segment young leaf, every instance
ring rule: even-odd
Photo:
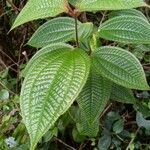
[[[121,85],[128,88],[135,89],[147,90],[150,89],[146,81],[146,79],[144,71],[140,63],[136,57],[131,53],[123,49],[116,47],[108,46],[104,46],[106,47],[102,47],[93,52],[93,60],[95,69],[103,76],[109,79],[117,84]]]
[[[84,87],[79,95],[77,99],[77,101],[89,125],[93,124],[94,121],[98,118],[100,114],[104,109],[109,99],[109,98],[111,91],[111,81],[103,77],[102,77],[96,72],[92,70]]]
[[[144,14],[140,11],[135,9],[129,9],[127,10],[123,10],[113,11],[109,14],[109,18],[112,18],[118,16],[133,16],[140,17],[146,20],[147,20],[148,23],[148,20]]]
[[[119,42],[126,43],[145,44],[149,44],[150,42],[150,25],[146,19],[141,17],[134,16],[130,16],[124,15],[125,16],[121,16],[115,17],[113,18],[108,20],[102,24],[99,28],[99,33],[100,37],[104,38],[105,39]]]
[[[34,47],[42,47],[46,46],[50,44],[62,42],[67,42],[67,41],[75,39],[75,20],[73,18],[67,17],[61,17],[50,20],[41,26],[39,28],[32,36],[28,43],[30,45]],[[78,20],[78,27],[81,24]]]
[[[135,102],[136,102],[132,91],[131,90],[116,84],[113,84],[112,88],[111,97],[109,97],[113,100],[123,103],[135,104]]]
[[[68,11],[67,6],[67,1],[65,0],[29,0],[18,16],[13,25],[11,29],[11,30],[20,25],[33,20],[49,17],[53,17],[59,14],[59,13],[66,12]]]
[[[76,4],[76,8],[77,7],[79,11],[92,11],[107,10],[113,10],[128,9],[144,6],[147,6],[144,1],[145,0],[81,0]]]
[[[83,51],[79,49],[74,50],[67,48],[59,48],[59,49],[51,51],[42,55],[37,57],[34,61],[34,67],[31,66],[30,70],[26,76],[21,90],[21,103],[20,101],[22,117],[27,129],[30,136],[31,142],[31,150],[34,150],[35,147],[40,138],[53,126],[56,121],[71,105],[75,99],[81,91],[83,87],[86,82],[89,72],[90,66],[90,61],[88,55]],[[40,58],[40,64],[39,60]]]

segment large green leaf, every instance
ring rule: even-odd
[[[96,72],[95,71],[91,71],[88,79],[87,82],[79,95],[77,99],[78,104],[82,111],[82,112],[86,119],[90,126],[91,125],[95,122],[95,121],[100,115],[100,114],[104,109],[109,99],[109,98],[111,91],[111,81],[101,76]]]
[[[75,25],[75,21],[73,18],[67,17],[61,17],[50,20],[41,26],[39,28],[32,36],[28,43],[30,45],[36,47],[42,47],[46,46],[50,44],[63,42],[67,42],[73,40],[75,41],[76,40]],[[87,38],[91,33],[93,28],[93,24],[91,23],[80,23],[78,20],[78,33],[80,40]]]
[[[27,64],[27,65],[23,71],[21,75],[23,76],[21,77],[25,77],[28,73],[30,73],[31,68],[35,68],[34,67],[36,64],[41,62],[46,55],[47,54],[52,51],[54,50],[61,49],[59,48],[64,49],[74,49],[72,46],[64,43],[55,43],[57,44],[52,44],[45,47],[38,51]]]
[[[136,57],[134,55],[127,51],[123,49],[115,47],[107,46],[103,47],[102,47],[93,52],[93,60],[95,68],[101,75],[111,80],[117,84],[121,85],[128,88],[135,89],[147,90],[150,89],[146,81],[145,74],[143,69],[140,63]]]
[[[115,17],[113,18],[108,20],[101,25],[100,25],[99,29],[99,33],[100,37],[104,38],[105,39],[119,42],[126,43],[133,43],[137,44],[141,43],[142,44],[149,44],[150,42],[150,25],[146,19],[141,17],[135,16],[130,16],[132,15],[126,16],[128,15],[124,15],[122,16]]]
[[[18,16],[13,25],[11,29],[12,29],[20,25],[33,20],[47,17],[53,17],[59,14],[60,13],[69,11],[67,9],[67,1],[65,0],[29,0]]]
[[[139,7],[144,6],[146,6],[145,2],[143,1],[145,0],[81,0],[76,4],[76,8],[77,7],[79,11],[91,11],[106,10],[112,10],[127,9]]]
[[[129,9],[125,10],[121,10],[113,11],[109,14],[109,18],[112,18],[118,16],[135,16],[140,17],[148,21],[148,20],[144,14],[140,11],[135,9]]]
[[[96,137],[99,131],[99,121],[98,117],[95,121],[94,119],[94,122],[91,124],[90,125],[86,119],[86,116],[81,112],[79,120],[76,124],[78,132],[81,134],[79,135],[82,135],[90,137]]]
[[[59,48],[59,49],[51,51],[40,56],[39,53],[37,58],[34,57],[34,67],[31,66],[29,71],[25,78],[21,91],[21,97],[20,95],[21,103],[20,101],[21,109],[21,113],[25,124],[31,139],[31,150],[34,150],[35,147],[40,138],[51,128],[59,117],[61,115],[69,108],[75,99],[81,91],[87,79],[90,67],[90,60],[87,54],[83,51],[79,49],[72,50],[71,48]],[[40,58],[40,63],[39,61]]]
[[[113,100],[123,103],[135,104],[136,102],[132,91],[131,90],[116,84],[113,84],[112,88],[111,97],[109,97]]]
[[[67,41],[75,39],[75,20],[73,18],[67,17],[61,17],[50,20],[41,26],[39,28],[33,35],[29,41],[28,44],[35,47],[43,47],[50,44],[55,43],[63,42],[67,42]],[[78,27],[81,24],[78,20]]]

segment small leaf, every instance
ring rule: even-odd
[[[81,0],[76,4],[76,8],[77,7],[79,11],[91,11],[89,12],[93,11],[106,10],[113,10],[128,9],[144,6],[148,6],[147,5],[144,1],[145,0]]]
[[[144,19],[148,22],[148,20],[144,14],[140,11],[135,9],[129,9],[127,10],[123,10],[113,11],[109,14],[109,18],[112,18],[118,16],[133,16],[140,17]]]
[[[104,46],[106,47],[102,47],[93,52],[93,63],[96,70],[103,76],[109,79],[117,84],[121,85],[127,88],[136,89],[146,90],[150,89],[146,81],[146,79],[144,71],[140,63],[136,57],[131,53],[123,49],[116,47],[108,46]]]
[[[39,28],[32,36],[28,43],[30,45],[34,47],[42,47],[46,46],[50,44],[63,42],[67,42],[67,41],[75,39],[75,22],[73,18],[67,17],[59,17],[54,19],[53,19],[47,22],[41,26]],[[79,21],[78,20],[78,25],[82,24]]]
[[[34,56],[34,62],[33,67],[31,65],[28,73],[25,78],[21,91],[20,101],[22,117],[28,131],[30,137],[31,143],[31,150],[33,150],[40,139],[54,124],[59,117],[66,112],[81,91],[83,87],[86,82],[89,72],[90,66],[90,61],[88,56],[83,50],[77,49],[73,50],[70,48],[65,48],[63,47],[56,50],[50,51],[45,53],[41,50],[42,56],[39,51],[38,57]]]
[[[150,130],[150,120],[146,120],[143,116],[142,113],[138,112],[137,111],[136,117],[136,121],[139,127],[143,127],[148,130]]]
[[[135,104],[135,102],[136,102],[132,91],[131,90],[116,84],[113,84],[112,88],[111,97],[109,97],[113,100],[123,103]]]
[[[104,109],[109,99],[109,98],[111,91],[111,81],[103,77],[102,77],[96,72],[92,70],[86,83],[84,87],[79,95],[77,99],[77,101],[86,119],[89,124],[93,124],[93,123],[100,115],[100,114]]]
[[[124,124],[123,119],[120,119],[114,123],[113,126],[113,131],[117,134],[121,133],[123,130],[123,128]]]
[[[99,150],[108,150],[111,144],[111,136],[109,132],[104,130],[103,135],[99,140],[98,142],[98,146]]]
[[[20,25],[33,20],[49,17],[53,17],[59,14],[60,13],[69,11],[67,9],[67,1],[65,0],[29,0],[18,16],[13,25],[11,29],[11,30],[15,28]]]
[[[102,24],[99,28],[99,33],[100,37],[108,40],[120,42],[125,43],[145,44],[149,44],[150,42],[150,25],[147,20],[141,17],[133,16],[129,16],[123,15],[125,16],[121,16],[115,17],[113,18],[108,20]]]
[[[0,91],[0,100],[8,100],[9,98],[9,92],[7,90],[3,89],[1,90]]]

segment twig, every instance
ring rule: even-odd
[[[102,113],[100,116],[100,118],[108,111],[113,104],[111,102]]]
[[[79,44],[78,31],[78,27],[77,16],[75,14],[75,26],[76,38],[76,45],[79,49]]]
[[[11,6],[15,12],[16,11],[18,14],[19,10],[15,5],[14,5],[12,1],[8,0],[6,0]]]
[[[0,85],[6,89],[11,93],[15,95],[17,93],[15,93],[8,88],[1,82],[0,81]]]
[[[107,13],[107,11],[104,11],[104,13],[102,13],[102,17],[100,22],[100,26],[104,20]]]
[[[140,126],[136,131],[134,136],[129,143],[126,149],[126,150],[130,150],[129,149],[131,145],[134,141],[136,137],[136,136],[140,129]]]
[[[60,139],[59,140],[56,136],[55,139],[56,140],[61,143],[67,147],[71,150],[78,150],[74,148],[64,142]]]

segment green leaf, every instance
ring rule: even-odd
[[[8,100],[9,98],[9,91],[5,89],[1,89],[3,90],[0,90],[0,100]]]
[[[113,10],[128,9],[144,6],[147,6],[145,2],[143,1],[145,0],[114,0],[116,1],[112,0],[81,0],[76,4],[76,8],[77,7],[79,11],[92,11],[107,10]]]
[[[97,119],[91,124],[88,123],[86,119],[86,117],[81,111],[79,122],[76,124],[77,128],[77,129],[81,136],[82,135],[87,136],[93,138],[91,137],[96,137],[99,131],[99,119]]]
[[[41,26],[39,28],[32,36],[28,43],[30,45],[34,47],[42,47],[46,46],[50,44],[62,42],[67,42],[67,41],[75,39],[75,20],[73,18],[67,17],[59,17],[54,19],[53,19],[47,22]],[[78,25],[82,24],[79,21],[78,20]]]
[[[150,89],[146,81],[146,79],[144,71],[140,63],[136,57],[131,53],[121,48],[109,46],[105,46],[103,47],[102,47],[93,52],[93,63],[96,70],[103,76],[109,79],[117,84],[121,85],[128,88],[135,89],[147,90]]]
[[[103,131],[103,136],[99,139],[98,144],[98,149],[101,150],[108,150],[111,144],[111,140],[112,141],[110,133],[106,130]]]
[[[109,98],[111,91],[111,81],[101,76],[96,72],[92,70],[90,73],[89,77],[84,87],[79,95],[77,99],[77,101],[86,119],[90,126],[91,125],[97,120],[97,119],[100,115],[100,114],[104,109],[109,99]]]
[[[99,33],[100,37],[105,39],[119,42],[126,43],[145,44],[149,44],[150,42],[150,25],[147,20],[142,18],[142,17],[133,16],[129,16],[123,15],[125,16],[121,16],[115,17],[113,18],[108,20],[102,24],[101,25],[99,28]]]
[[[49,17],[53,17],[63,12],[67,12],[68,11],[67,6],[67,1],[65,0],[29,0],[18,16],[13,25],[11,29],[11,30],[20,25],[33,20]]]
[[[113,84],[112,88],[111,97],[109,97],[113,100],[123,103],[131,104],[135,104],[135,102],[136,102],[132,91],[131,90],[116,84]]]
[[[82,40],[87,39],[91,34],[93,30],[93,23],[87,22],[88,23],[84,23],[80,24],[78,31],[78,35],[81,41]]]
[[[52,44],[45,47],[40,50],[36,53],[37,54],[33,56],[31,60],[30,60],[25,68],[22,73],[21,76],[24,77],[29,73],[30,73],[31,68],[35,68],[33,67],[38,63],[39,63],[44,59],[42,58],[47,56],[45,55],[52,51],[62,48],[63,49],[73,49],[71,50],[75,49],[71,46],[67,44],[63,43],[55,43],[57,44]]]
[[[116,121],[113,125],[113,131],[117,134],[121,133],[123,130],[124,124],[123,119],[120,119]]]
[[[139,127],[143,127],[148,130],[150,130],[150,120],[146,120],[143,116],[143,114],[139,112],[137,112],[136,116],[136,120],[137,124]]]
[[[30,45],[37,48],[46,46],[50,44],[64,42],[66,42],[74,40],[74,41],[76,40],[75,25],[75,21],[73,18],[67,17],[60,17],[53,19],[47,22],[41,26],[37,30],[32,36],[28,43]],[[91,33],[93,29],[93,24],[91,23],[82,23],[78,21],[78,33],[80,40],[82,40],[90,36]]]
[[[140,11],[135,9],[130,9],[126,10],[123,10],[113,11],[109,14],[109,18],[112,18],[118,16],[133,16],[140,17],[148,21],[148,20],[144,14]]]
[[[41,51],[42,55],[37,54],[38,56],[37,58],[35,55],[33,67],[31,66],[29,71],[25,78],[24,82],[22,86],[20,99],[21,111],[22,116],[30,137],[31,141],[31,150],[34,150],[35,147],[40,138],[53,126],[56,121],[62,114],[66,112],[81,91],[83,87],[86,82],[89,72],[90,66],[90,60],[87,54],[83,50],[77,49],[73,50],[70,48],[59,48],[59,49],[44,53]]]

